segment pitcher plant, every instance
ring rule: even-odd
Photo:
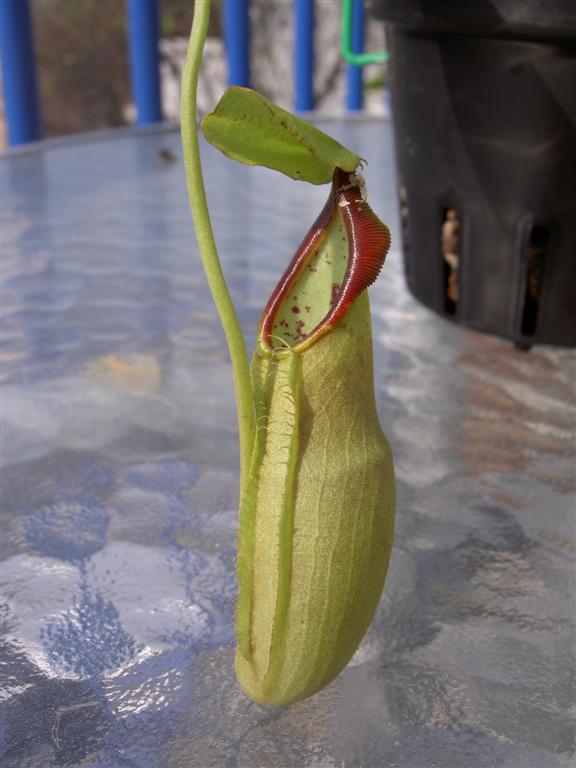
[[[377,279],[390,244],[390,232],[368,206],[363,178],[358,172],[362,158],[310,125],[248,89],[229,87],[213,113],[205,117],[200,127],[206,139],[233,160],[275,169],[295,179],[315,184],[331,184],[328,200],[282,275],[263,311],[251,365],[218,257],[208,211],[199,154],[196,101],[197,82],[210,14],[210,0],[196,0],[189,48],[182,83],[181,116],[182,140],[191,208],[204,270],[226,334],[234,376],[240,440],[240,506],[237,565],[239,593],[236,617],[236,676],[245,693],[256,702],[272,706],[286,705],[318,692],[342,671],[358,647],[371,622],[383,588],[392,545],[395,505],[395,486],[392,454],[378,421],[374,392],[370,308],[366,289]]]

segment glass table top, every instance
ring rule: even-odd
[[[394,451],[398,488],[397,530],[388,579],[375,620],[352,662],[333,684],[310,699],[278,710],[249,702],[236,683],[233,670],[238,451],[231,371],[223,336],[200,266],[188,205],[177,130],[119,131],[71,141],[50,142],[2,157],[2,510],[3,643],[1,652],[4,768],[210,768],[568,768],[574,756],[574,723],[569,713],[574,694],[574,351],[541,347],[524,354],[507,343],[454,325],[422,308],[407,292],[402,270],[391,126],[378,119],[317,120],[317,124],[369,160],[366,175],[371,205],[392,230],[393,246],[378,283],[371,289],[379,418]],[[267,296],[325,200],[327,189],[295,183],[270,171],[239,166],[203,146],[217,243],[250,349]]]

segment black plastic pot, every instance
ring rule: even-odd
[[[389,22],[390,74],[407,280],[412,291],[425,305],[463,324],[512,339],[519,346],[528,347],[537,342],[576,347],[576,2],[479,0],[451,1],[381,0],[373,5],[374,13]]]

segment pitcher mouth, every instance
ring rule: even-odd
[[[366,201],[366,189],[362,176],[336,168],[329,197],[320,214],[308,232],[270,297],[260,320],[259,341],[264,350],[273,351],[279,348],[290,348],[295,352],[302,352],[339,324],[359,294],[375,281],[382,267],[390,245],[390,232],[374,213]]]

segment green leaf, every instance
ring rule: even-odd
[[[281,172],[293,179],[307,181],[314,184],[330,183],[336,166],[352,173],[361,162],[361,158],[315,127],[289,113],[251,89],[232,86],[227,89],[214,111],[203,119],[200,127],[206,140],[230,158],[249,165],[261,165]]]

